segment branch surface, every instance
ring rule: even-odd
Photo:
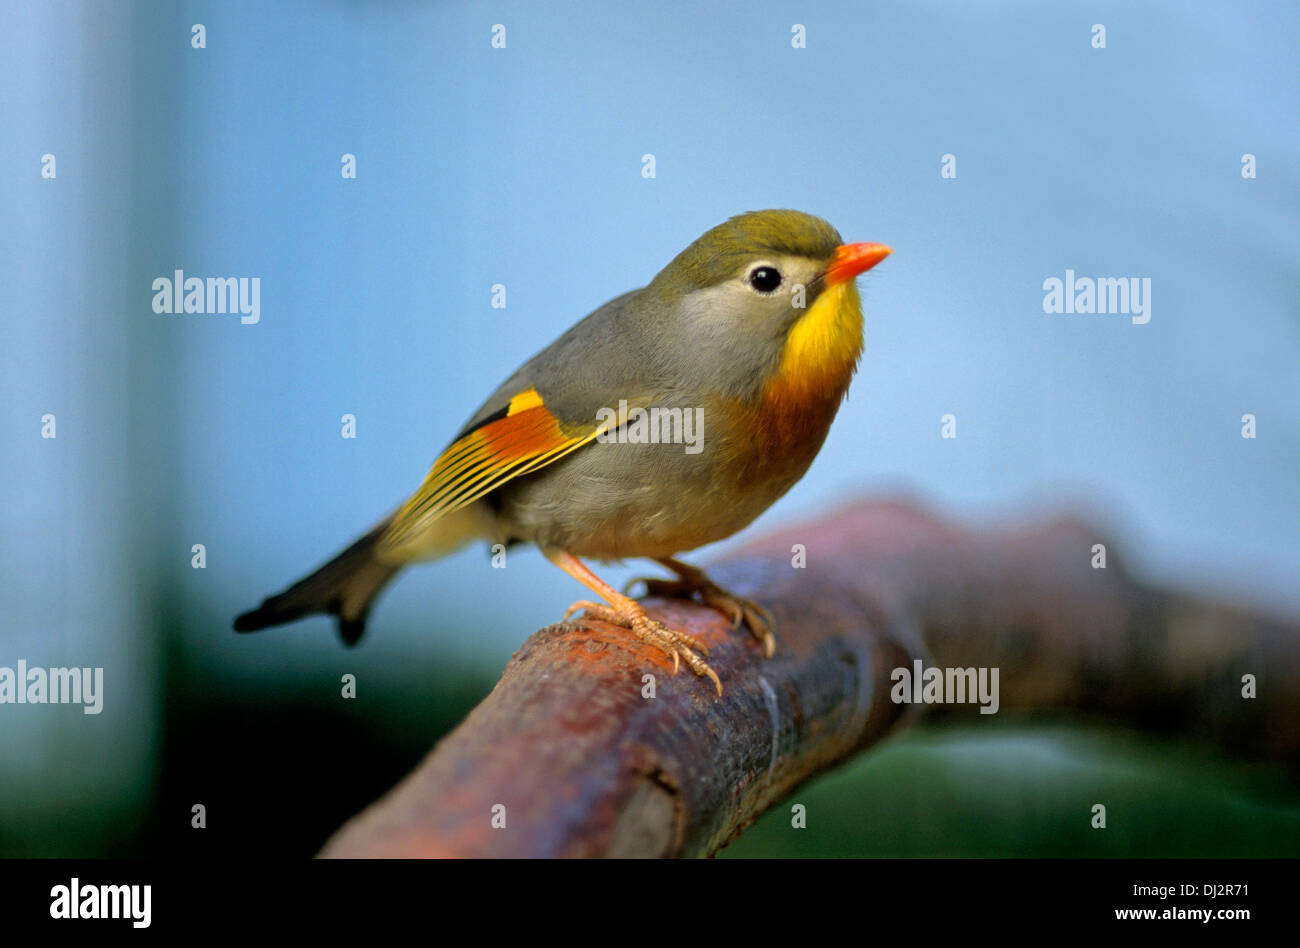
[[[907,502],[856,503],[820,520],[765,537],[708,570],[721,586],[764,603],[777,616],[777,653],[764,660],[754,639],[709,608],[681,600],[645,600],[650,614],[707,642],[725,694],[685,670],[673,677],[670,660],[617,627],[583,618],[539,630],[515,654],[494,690],[403,782],[333,835],[321,855],[331,857],[527,856],[695,856],[713,854],[774,803],[812,776],[853,756],[923,713],[980,719],[977,705],[907,705],[891,701],[892,673],[901,666],[998,668],[1000,713],[1053,711],[1102,716],[1133,726],[1203,738],[1239,756],[1297,761],[1300,748],[1300,625],[1239,609],[1152,590],[1129,579],[1105,538],[1077,519],[1040,520],[1006,528],[960,527]],[[1107,543],[1108,568],[1092,568],[1092,545]],[[1241,698],[1244,674],[1258,677],[1258,698]],[[654,698],[643,697],[645,674],[655,676]],[[806,566],[795,568],[795,545],[805,548]]]

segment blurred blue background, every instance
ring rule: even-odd
[[[1280,1],[1233,12],[1208,3],[880,3],[612,4],[282,2],[20,2],[0,10],[4,335],[0,356],[1,664],[105,666],[105,712],[0,705],[0,853],[120,854],[180,846],[192,801],[282,792],[278,767],[318,767],[321,747],[358,778],[291,841],[304,852],[401,773],[484,693],[527,633],[556,619],[581,589],[532,551],[511,551],[508,569],[494,571],[481,547],[405,573],[378,605],[361,649],[342,651],[324,617],[250,638],[231,634],[230,619],[334,554],[410,492],[480,399],[525,359],[602,301],[641,284],[705,229],[742,210],[789,206],[827,217],[847,239],[888,242],[896,253],[863,279],[867,351],[849,398],[812,472],[753,529],[794,521],[862,492],[906,492],[954,516],[983,520],[1068,504],[1093,512],[1122,537],[1125,560],[1151,580],[1300,612],[1300,398],[1299,8]],[[153,314],[151,283],[173,273],[261,278],[261,320]],[[1077,274],[1151,278],[1152,320],[1043,314],[1043,280]],[[932,801],[901,807],[903,830],[864,834],[863,852],[990,851],[946,836],[909,850],[905,827],[932,819]],[[928,738],[888,766],[962,773],[964,741]],[[1022,754],[1088,737],[1032,735],[987,770],[1025,791]],[[1271,812],[1260,839],[1300,840],[1294,802]],[[1026,840],[1050,838],[1054,815],[1024,831],[1024,810],[1006,816]],[[338,710],[338,680],[347,671],[361,682],[357,705]],[[1138,801],[1173,792],[1159,776],[1127,786]],[[285,720],[288,747],[243,744]],[[1168,855],[1173,836],[1131,843],[1130,854]],[[958,438],[939,437],[944,413],[957,416]],[[344,413],[357,416],[356,440],[339,437]],[[40,438],[44,413],[56,414],[58,438]],[[1241,438],[1242,414],[1257,416],[1258,438]],[[340,176],[342,155],[356,155],[356,180]],[[40,177],[43,154],[56,155],[57,178]],[[1258,178],[1241,177],[1244,153],[1256,155]],[[206,569],[190,568],[195,543],[206,545]],[[507,308],[490,306],[495,283],[507,286]],[[956,156],[956,178],[940,177],[942,155]],[[792,25],[806,26],[807,48],[792,48]],[[190,45],[194,23],[206,27],[206,49]],[[642,177],[642,155],[655,155],[656,178]]]

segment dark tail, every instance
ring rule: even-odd
[[[372,602],[401,566],[380,561],[375,554],[379,538],[392,518],[384,521],[321,568],[277,595],[268,598],[256,609],[238,616],[233,622],[236,632],[247,633],[290,622],[317,613],[337,615],[340,638],[349,646],[356,644],[364,633],[366,617]]]

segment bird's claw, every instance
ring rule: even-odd
[[[641,607],[633,603],[631,608],[623,610],[605,604],[588,601],[580,601],[572,604],[565,614],[565,621],[576,611],[583,610],[588,616],[630,629],[637,638],[657,648],[673,658],[673,674],[678,672],[683,661],[697,676],[708,677],[714,684],[719,695],[723,693],[720,679],[714,671],[699,655],[709,655],[709,647],[696,638],[649,617]]]
[[[731,620],[733,629],[745,624],[759,642],[766,657],[772,657],[775,650],[775,639],[773,632],[776,622],[770,611],[755,601],[727,592],[702,574],[697,576],[669,579],[649,577],[637,577],[628,581],[623,590],[626,595],[638,582],[644,586],[644,595],[668,598],[698,598],[704,604],[721,612]]]

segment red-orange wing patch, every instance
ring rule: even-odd
[[[567,455],[618,423],[565,425],[552,415],[535,389],[530,388],[512,398],[503,416],[499,414],[463,434],[442,453],[419,490],[399,510],[381,540],[382,548],[394,548],[444,515],[467,506],[514,477],[530,473]]]

